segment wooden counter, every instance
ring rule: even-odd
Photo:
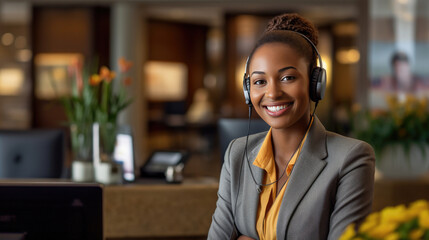
[[[193,180],[180,184],[137,184],[113,186],[105,186],[104,191],[104,235],[107,240],[118,239],[167,239],[171,237],[175,239],[205,239],[211,222],[211,218],[216,206],[218,184],[216,180],[203,181]],[[376,176],[374,191],[373,211],[377,211],[387,206],[393,206],[399,204],[407,204],[419,199],[429,200],[429,176],[416,179],[387,179]]]
[[[216,178],[203,178],[199,179],[187,179],[181,184],[167,184],[163,181],[148,181],[140,183],[107,186],[103,186],[103,232],[106,240],[134,240],[143,239],[147,240],[154,239],[160,240],[167,239],[183,240],[188,239],[196,240],[205,239],[211,223],[211,218],[216,206],[218,185]],[[398,180],[381,178],[376,176],[374,191],[373,211],[377,211],[387,206],[392,206],[400,204],[407,204],[419,199],[429,200],[429,176],[422,177],[417,179],[402,179]],[[0,183],[27,183],[42,182],[39,178],[28,180],[0,180]],[[62,182],[71,183],[69,181],[51,179],[46,182]]]
[[[200,237],[204,238],[207,234],[211,222],[211,218],[216,206],[218,185],[217,181],[213,180],[193,180],[178,184],[136,184],[109,186],[104,186],[104,219],[104,237],[107,239],[115,239],[134,238],[132,239],[179,237]]]

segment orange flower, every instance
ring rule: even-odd
[[[110,71],[108,67],[104,66],[103,65],[100,69],[100,71],[99,75],[101,79],[102,80],[103,80],[109,83],[109,82],[113,81],[112,80],[116,75],[114,71]]]
[[[83,84],[82,75],[81,70],[82,72],[82,62],[81,62],[77,59],[73,59],[71,63],[68,67],[68,74],[71,78],[71,76],[75,76],[77,91],[78,89],[78,93],[81,93],[83,88]]]
[[[90,81],[89,82],[91,86],[95,86],[99,84],[102,80],[100,76],[98,74],[94,74],[90,77]]]
[[[130,86],[132,83],[132,78],[131,77],[127,77],[123,79],[123,84],[126,86]]]
[[[120,70],[122,73],[126,72],[132,67],[133,63],[131,61],[127,61],[124,57],[121,57],[118,61]]]

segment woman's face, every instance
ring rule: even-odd
[[[286,129],[295,126],[296,124],[303,125],[307,125],[310,118],[309,109],[310,111],[309,81],[308,70],[309,64],[304,57],[288,45],[283,43],[268,43],[259,47],[254,53],[249,66],[250,82],[250,95],[253,106],[260,117],[274,129]]]

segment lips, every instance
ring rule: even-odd
[[[293,102],[290,102],[290,103],[278,105],[274,105],[266,106],[265,107],[267,110],[268,114],[275,116],[280,115],[289,109],[293,104]]]

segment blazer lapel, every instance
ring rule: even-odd
[[[308,135],[296,164],[293,169],[281,204],[277,226],[277,239],[285,239],[285,236],[290,219],[299,203],[325,166],[326,162],[322,160],[327,157],[326,138],[326,130],[316,116]]]
[[[248,149],[252,149],[248,154],[248,158],[244,157],[243,173],[244,175],[242,179],[244,179],[243,183],[243,191],[239,193],[244,195],[238,198],[240,199],[239,204],[242,206],[236,206],[240,211],[239,216],[240,220],[237,222],[240,226],[239,228],[249,234],[250,232],[250,237],[257,239],[259,238],[255,228],[256,224],[256,219],[258,208],[259,202],[259,198],[258,185],[256,184],[261,184],[263,180],[264,172],[263,170],[253,165],[253,162],[258,154],[267,133],[263,133],[254,138],[249,140]]]

